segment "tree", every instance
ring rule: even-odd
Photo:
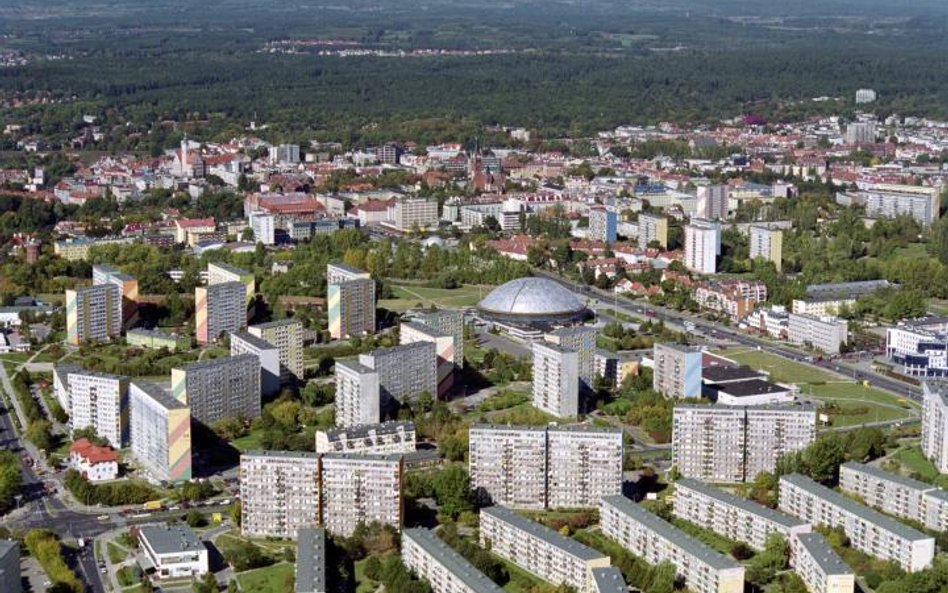
[[[201,512],[194,509],[192,509],[185,515],[185,520],[189,527],[196,528],[204,526],[207,524],[206,518],[204,516]]]
[[[677,580],[677,568],[671,562],[663,561],[654,567],[651,573],[650,586],[646,589],[651,593],[673,593]]]
[[[236,526],[240,527],[242,523],[242,506],[240,501],[238,500],[231,505],[229,511],[230,519]]]
[[[777,572],[786,568],[789,556],[789,548],[786,540],[780,533],[772,533],[766,538],[764,550],[759,553],[751,559],[747,573],[747,580],[758,585],[766,584],[773,580]]]
[[[453,519],[457,518],[461,512],[473,510],[473,503],[471,499],[470,477],[464,466],[455,464],[447,467],[438,473],[431,482],[441,513]]]
[[[220,593],[220,588],[216,578],[212,571],[204,574],[201,578],[193,581],[192,586],[192,591],[195,593]]]
[[[19,459],[10,451],[0,451],[0,512],[12,507],[22,485],[22,476]]]

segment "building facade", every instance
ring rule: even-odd
[[[114,284],[102,284],[94,286],[65,291],[67,343],[76,346],[89,342],[104,342],[120,335],[122,327],[122,301],[119,288]]]
[[[359,356],[360,364],[375,371],[378,375],[381,401],[384,406],[392,405],[392,400],[402,403],[416,400],[419,395],[426,392],[434,398],[437,394],[437,357],[435,344],[430,342],[416,342],[389,348],[381,348]]]
[[[145,525],[138,528],[138,539],[141,550],[155,568],[154,576],[160,579],[178,579],[199,577],[209,572],[209,562],[208,549],[200,539],[187,527],[167,525]]]
[[[544,339],[548,342],[577,353],[578,363],[578,375],[581,389],[591,390],[597,374],[595,357],[597,349],[596,344],[597,330],[593,327],[583,325],[570,327],[559,328],[544,335]]]
[[[555,416],[564,418],[577,417],[579,413],[579,353],[549,343],[535,342],[532,347],[533,355],[533,405],[540,410]]]
[[[774,263],[778,272],[782,270],[782,255],[783,231],[778,228],[771,228],[766,225],[750,225],[750,255],[751,259],[761,258]]]
[[[479,500],[486,503],[524,509],[544,509],[546,505],[547,447],[546,429],[539,427],[513,427],[482,425],[471,425],[469,432],[469,470],[471,486]]]
[[[600,241],[610,244],[616,242],[617,238],[618,215],[615,211],[604,207],[594,207],[589,209],[589,224],[587,238],[591,240]]]
[[[207,285],[210,286],[233,282],[238,282],[243,284],[245,290],[244,297],[247,305],[255,298],[256,288],[256,283],[254,274],[250,271],[223,263],[209,263],[207,270]]]
[[[371,424],[328,430],[317,431],[315,441],[315,449],[317,453],[386,454],[397,453],[410,453],[416,451],[416,433],[414,423],[407,421],[393,421],[377,424]]]
[[[701,398],[702,353],[698,350],[677,344],[662,344],[656,343],[654,346],[653,389],[667,397],[676,398]]]
[[[663,249],[667,249],[668,243],[668,219],[662,215],[656,215],[648,213],[640,212],[638,216],[638,244],[640,248],[646,248],[654,241]]]
[[[882,470],[874,466],[853,462],[848,462],[841,465],[839,486],[843,492],[860,497],[867,505],[899,518],[912,520],[936,531],[943,531],[948,525],[946,518],[946,503],[948,492],[926,483]]]
[[[439,330],[420,323],[408,322],[402,322],[399,327],[399,336],[400,344],[404,345],[419,342],[429,342],[434,344],[437,358],[437,396],[445,399],[453,387],[456,367],[454,351],[455,343],[455,337]]]
[[[285,384],[304,380],[303,351],[303,325],[301,321],[290,319],[284,319],[266,323],[248,326],[247,331],[277,347],[279,352],[280,374],[281,382]]]
[[[693,219],[691,223],[684,226],[684,258],[683,263],[686,269],[701,274],[711,275],[716,273],[717,257],[720,253],[721,235],[720,224],[704,220]]]
[[[356,427],[362,425],[375,425],[379,423],[381,418],[381,407],[379,377],[379,373],[353,360],[338,360],[335,365],[334,372],[336,389],[335,400],[335,417],[336,425],[340,427]]]
[[[261,374],[260,386],[262,394],[268,397],[279,392],[281,383],[280,378],[280,362],[279,349],[274,345],[246,331],[229,333],[230,341],[230,356],[236,356],[248,354],[258,357]]]
[[[615,496],[602,499],[600,507],[600,523],[603,534],[615,541],[633,554],[654,565],[666,561],[674,565],[687,588],[695,593],[743,593],[745,569],[733,560],[720,554],[623,496]]]
[[[948,473],[948,382],[931,380],[923,382],[923,400],[921,446],[922,451],[926,458],[932,462],[940,473]]]
[[[837,354],[848,341],[848,324],[845,320],[832,316],[819,316],[791,313],[789,317],[788,330],[788,340],[792,343],[809,347],[824,353]]]
[[[815,532],[799,534],[789,540],[792,566],[811,593],[853,593],[855,585],[855,574],[832,548],[821,534]]]
[[[580,593],[592,593],[594,588],[592,569],[610,566],[611,562],[609,557],[500,505],[480,509],[479,533],[481,546],[532,574],[554,585],[568,585]]]
[[[846,497],[799,474],[790,474],[779,477],[779,509],[810,523],[843,528],[853,547],[881,560],[892,560],[909,572],[915,572],[931,566],[935,550],[934,539],[891,518]]]
[[[219,339],[224,333],[240,331],[246,327],[247,321],[247,313],[245,297],[246,286],[239,282],[226,282],[202,287],[195,287],[195,332],[198,343],[202,345],[207,345]]]
[[[138,281],[130,275],[121,272],[112,266],[101,264],[93,265],[93,285],[103,285],[112,284],[118,287],[121,305],[120,311],[124,328],[130,327],[136,321],[139,297]]]
[[[98,436],[108,441],[111,446],[117,449],[123,447],[128,439],[128,391],[129,381],[127,377],[89,371],[70,372],[68,378],[70,407],[68,411],[72,430],[94,428]]]
[[[241,418],[247,420],[260,416],[261,410],[260,362],[258,358],[250,353],[226,358],[209,360],[192,363],[181,369],[171,369],[172,396],[189,406],[193,417],[207,426],[225,418]]]
[[[342,339],[374,332],[376,324],[375,309],[375,283],[367,272],[341,264],[328,264],[327,269],[327,304],[330,334],[333,339]]]
[[[241,454],[239,469],[242,519],[240,532],[246,537],[269,537],[296,538],[300,529],[320,524],[319,507],[320,496],[319,455],[313,453],[268,451]]]
[[[400,529],[403,517],[402,498],[403,470],[402,456],[398,454],[378,455],[356,455],[345,453],[332,453],[321,456],[321,493],[320,508],[321,523],[332,535],[350,536],[360,524],[379,523]]]
[[[188,481],[192,478],[191,425],[190,408],[155,385],[136,381],[129,384],[130,434],[131,451],[141,467],[155,480],[177,483]]]
[[[433,531],[422,528],[405,529],[402,535],[401,557],[404,564],[413,574],[429,583],[433,593],[504,593],[502,589],[452,548],[442,541]]]
[[[701,186],[697,188],[696,217],[708,220],[726,220],[728,216],[730,187],[726,184]]]
[[[547,508],[595,508],[602,497],[621,494],[623,477],[624,446],[622,430],[616,429],[586,427],[550,426],[547,430]]]

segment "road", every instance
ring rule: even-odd
[[[835,372],[851,378],[855,381],[867,381],[874,387],[894,393],[921,402],[921,390],[917,387],[874,373],[865,371],[838,361],[824,361],[818,364],[809,362],[806,355],[789,347],[752,335],[737,331],[691,314],[649,304],[643,301],[630,302],[624,299],[618,299],[611,293],[578,283],[546,272],[537,272],[588,298],[598,299],[606,306],[613,307],[627,315],[643,319],[655,319],[682,325],[687,321],[694,323],[695,328],[749,347],[758,348],[762,351],[799,363],[810,364],[831,372]]]

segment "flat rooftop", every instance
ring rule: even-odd
[[[697,480],[684,478],[675,482],[676,489],[685,489],[693,491],[757,516],[787,528],[795,528],[806,524],[804,521],[782,512],[764,506],[711,486]]]
[[[500,587],[444,542],[430,530],[422,528],[411,528],[403,530],[402,537],[416,544],[468,588],[476,593],[506,593]]]
[[[821,534],[813,532],[811,533],[803,533],[796,536],[803,547],[807,552],[817,563],[822,571],[827,575],[844,575],[853,574],[852,570],[832,548]]]
[[[756,379],[762,379],[768,376],[766,373],[749,368],[745,366],[736,367],[722,366],[705,366],[702,371],[702,379],[707,383],[726,383]]]
[[[318,593],[326,591],[326,553],[325,530],[318,527],[299,528],[297,542],[296,565],[296,584],[295,589],[296,593]]]
[[[488,515],[500,520],[577,558],[588,561],[601,558],[605,555],[572,539],[565,537],[557,532],[502,506],[492,506],[481,509],[480,513]]]
[[[749,380],[722,384],[717,386],[719,393],[723,393],[735,397],[750,397],[760,395],[783,393],[787,393],[789,389],[785,387],[766,381],[759,379],[751,379]]]
[[[196,552],[205,551],[206,547],[192,530],[184,526],[163,524],[165,525],[147,525],[139,527],[140,536],[146,540],[155,553],[160,555],[187,552]]]

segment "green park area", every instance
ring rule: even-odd
[[[292,581],[294,573],[294,565],[286,562],[282,562],[271,566],[247,571],[236,575],[242,593],[282,593],[287,590],[287,583]]]
[[[878,389],[869,387],[840,375],[808,365],[784,359],[772,354],[756,350],[728,350],[717,353],[754,369],[767,372],[771,380],[780,383],[792,383],[799,386],[801,394],[822,402],[821,412],[830,416],[832,426],[839,427],[852,426],[868,423],[913,418],[917,416],[918,406],[912,401]]]
[[[448,309],[469,307],[474,305],[489,293],[494,287],[483,285],[463,285],[459,288],[449,289],[409,285],[395,285],[391,287],[395,298],[389,299],[381,299],[378,303],[380,307],[395,311],[403,311],[421,306],[426,308],[433,305],[438,308]]]

